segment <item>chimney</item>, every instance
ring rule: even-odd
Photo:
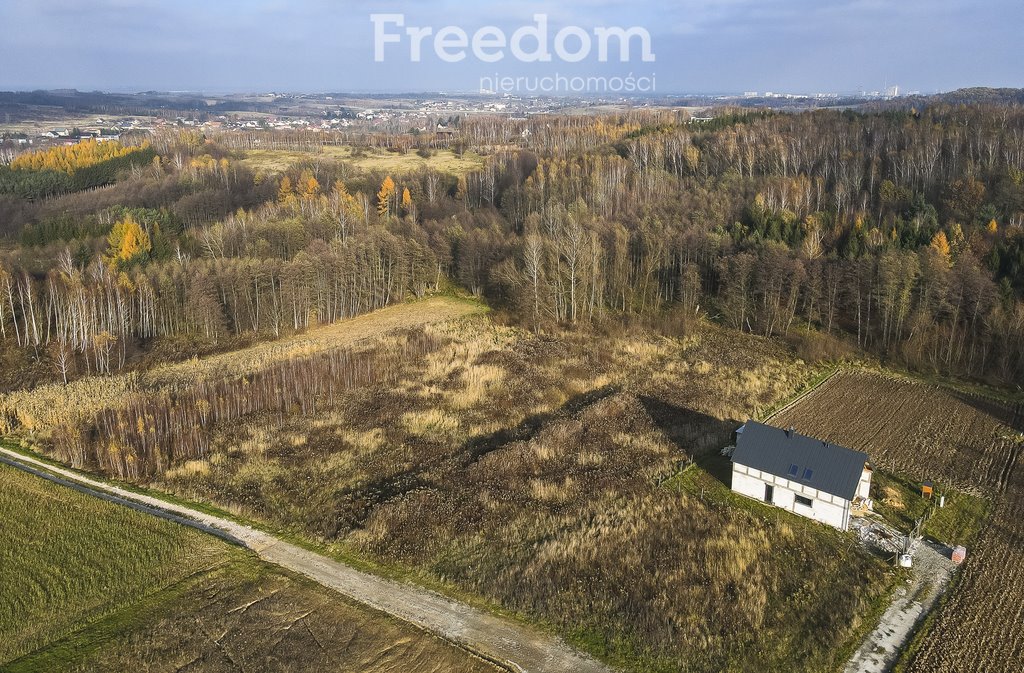
[[[786,431],[786,435],[791,438],[794,431],[795,431],[795,427],[794,426],[790,426]]]

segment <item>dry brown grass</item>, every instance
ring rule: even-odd
[[[73,424],[92,416],[101,409],[119,405],[132,393],[140,389],[139,375],[132,373],[109,377],[92,376],[76,380],[67,386],[60,384],[49,384],[32,389],[0,394],[0,435],[16,433],[27,435],[40,440],[47,440],[56,426],[68,423]]]
[[[438,296],[419,301],[395,305],[332,324],[311,329],[305,333],[261,343],[242,350],[157,367],[145,374],[141,383],[148,388],[178,385],[227,376],[240,376],[258,371],[273,363],[312,355],[337,348],[355,346],[368,341],[378,340],[386,334],[421,327],[433,323],[454,320],[483,312],[480,304],[444,296]]]
[[[853,627],[845,616],[862,612],[878,579],[878,568],[819,527],[801,528],[739,508],[704,501],[697,495],[658,486],[688,456],[704,456],[726,443],[736,423],[793,391],[809,371],[775,343],[733,336],[710,325],[679,341],[641,333],[598,339],[584,335],[541,337],[478,319],[461,319],[427,327],[445,345],[407,365],[395,384],[348,392],[335,406],[307,419],[261,417],[220,430],[214,441],[210,474],[166,475],[161,486],[233,505],[246,515],[301,529],[353,553],[413,569],[420,576],[477,594],[506,607],[556,624],[585,645],[630,666],[672,669],[684,653],[694,670],[794,665],[795,670],[819,670]],[[804,629],[821,634],[807,647],[794,634]],[[696,493],[726,488],[713,480]]]
[[[155,485],[336,544],[348,554],[363,555],[555,625],[587,647],[630,667],[675,670],[684,655],[692,670],[789,667],[809,672],[833,665],[832,658],[879,585],[879,569],[835,535],[811,524],[801,529],[745,507],[719,502],[726,487],[713,479],[694,491],[662,485],[686,459],[714,455],[741,420],[791,394],[811,373],[780,344],[704,325],[679,340],[633,330],[610,338],[578,333],[542,336],[492,323],[462,304],[446,314],[425,302],[389,309],[296,339],[161,369],[146,378],[150,385],[175,386],[189,379],[257,371],[267,363],[347,342],[369,350],[417,321],[400,313],[412,309],[435,347],[395,363],[395,376],[336,392],[331,404],[318,403],[310,414],[256,413],[213,428],[207,459],[201,465],[184,463],[155,478]],[[811,643],[797,636],[806,630],[817,634]]]

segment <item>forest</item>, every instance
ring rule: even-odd
[[[164,343],[188,343],[186,350],[215,350],[236,339],[269,339],[454,286],[485,299],[508,319],[535,331],[596,329],[621,322],[707,319],[737,330],[791,340],[809,360],[864,352],[903,367],[1006,384],[1024,379],[1024,109],[1006,106],[935,106],[919,110],[773,112],[718,110],[711,121],[692,121],[682,112],[637,111],[613,115],[461,118],[456,140],[295,132],[277,133],[277,145],[306,150],[314,143],[359,143],[397,153],[437,151],[439,144],[486,157],[482,168],[460,176],[426,169],[386,174],[311,155],[280,174],[252,171],[241,164],[249,140],[231,132],[205,137],[194,131],[165,132],[136,146],[69,149],[20,155],[0,173],[0,332],[6,360],[49,380],[131,368]],[[29,176],[71,176],[135,157],[89,187],[22,189]]]

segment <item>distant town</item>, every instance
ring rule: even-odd
[[[0,138],[9,147],[62,145],[92,139],[101,142],[119,140],[125,134],[154,132],[168,128],[194,128],[206,131],[219,130],[414,133],[443,133],[461,118],[477,115],[503,116],[514,121],[541,114],[596,114],[642,108],[684,109],[696,120],[710,119],[710,110],[735,106],[803,109],[856,106],[875,101],[890,101],[902,95],[898,86],[891,86],[879,91],[865,91],[858,94],[747,91],[740,94],[702,95],[672,95],[641,97],[578,97],[499,95],[486,92],[475,94],[387,95],[266,93],[246,95],[214,95],[144,92],[136,94],[113,94],[71,91],[35,92],[0,92]],[[95,109],[103,114],[87,114]]]

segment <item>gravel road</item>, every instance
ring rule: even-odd
[[[865,639],[846,665],[843,673],[885,673],[891,669],[910,640],[920,622],[935,605],[939,598],[948,587],[955,567],[949,557],[949,550],[922,540],[914,551],[911,578],[907,584],[896,591],[892,602],[883,614],[878,624]]]

